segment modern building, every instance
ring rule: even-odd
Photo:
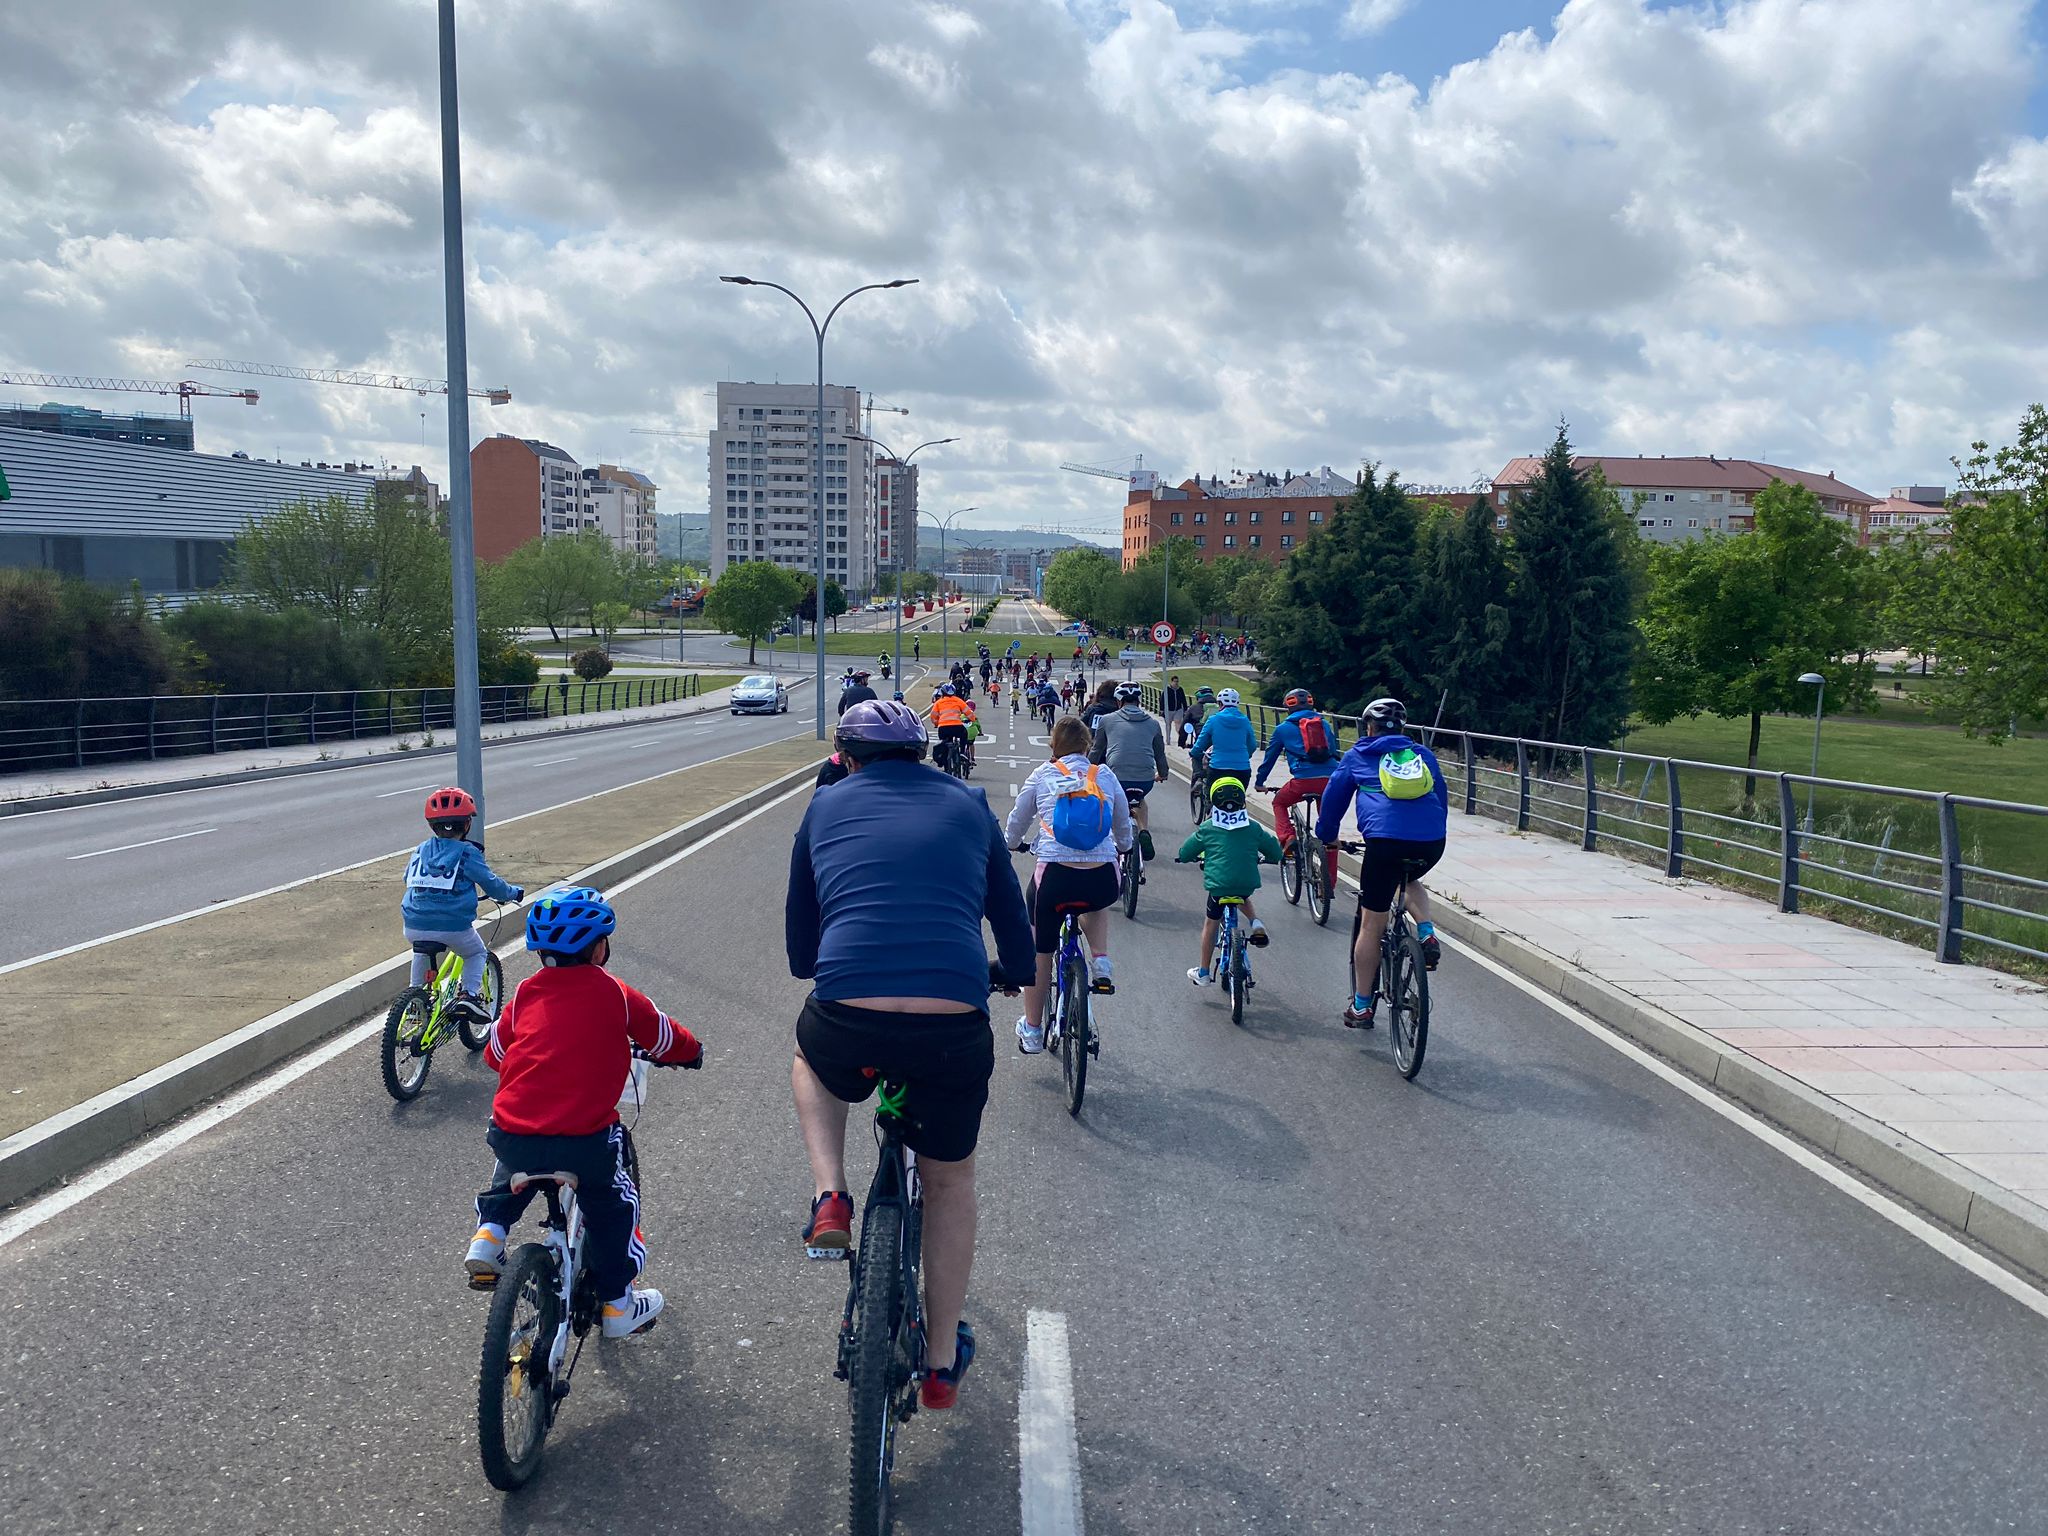
[[[813,571],[814,485],[820,426],[824,445],[825,574],[856,598],[874,588],[880,540],[872,446],[859,430],[859,390],[845,386],[826,387],[824,422],[816,422],[817,386],[721,381],[717,387],[717,422],[709,434],[709,504],[711,516],[711,570],[714,581],[730,564],[764,559],[798,572]]]
[[[1716,531],[1734,533],[1753,529],[1753,498],[1774,479],[1812,489],[1826,514],[1862,529],[1876,498],[1841,481],[1832,474],[1789,468],[1753,460],[1717,457],[1626,457],[1587,455],[1573,458],[1575,470],[1599,469],[1633,514],[1641,537],[1664,544]],[[1494,479],[1491,492],[1498,526],[1509,527],[1514,500],[1541,472],[1542,460],[1534,456],[1512,459]]]
[[[1858,530],[1859,542],[1864,545],[1911,533],[1924,533],[1937,538],[1945,538],[1949,528],[1946,486],[1901,486],[1891,488],[1889,496],[1872,504],[1868,509]]]
[[[535,538],[578,533],[588,526],[585,487],[580,464],[564,450],[546,442],[497,433],[472,448],[472,512],[477,558],[494,564]]]
[[[429,514],[439,514],[444,506],[445,498],[439,486],[426,475],[420,466],[414,465],[406,475],[384,474],[376,480],[377,494],[411,501],[422,511]],[[358,466],[344,466],[353,472]]]
[[[0,426],[47,432],[60,435],[192,451],[195,445],[193,422],[189,418],[142,413],[105,413],[97,409],[59,403],[46,403],[38,407],[25,405],[0,405]]]
[[[1132,475],[1123,522],[1123,566],[1128,569],[1167,538],[1189,538],[1205,562],[1243,553],[1278,563],[1327,522],[1338,504],[1356,489],[1356,480],[1323,465],[1316,473],[1237,473],[1228,478],[1195,476],[1176,486],[1163,486],[1149,470]]]
[[[918,467],[884,455],[874,459],[876,526],[876,569],[878,573],[918,569]]]
[[[650,561],[657,559],[657,487],[651,479],[638,471],[603,463],[599,467],[582,469],[588,523],[606,534],[616,547]]]
[[[46,569],[123,589],[139,583],[142,592],[174,602],[220,585],[230,543],[251,518],[259,520],[288,502],[338,497],[368,507],[376,483],[372,474],[340,466],[292,465],[0,425],[0,466],[11,495],[0,503],[0,565]]]

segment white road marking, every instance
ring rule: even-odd
[[[578,761],[578,754],[544,760],[523,765],[522,766],[534,768],[569,762]]]
[[[375,794],[372,798],[390,798],[402,795],[416,793],[425,790],[440,787],[438,780],[434,783],[413,786]]]
[[[1083,1516],[1068,1331],[1064,1314],[1035,1310],[1028,1312],[1026,1353],[1018,1403],[1019,1473],[1022,1536],[1082,1536]]]
[[[89,852],[67,857],[67,861],[77,861],[166,843],[209,834],[219,829],[210,827]]]
[[[108,1188],[347,1052],[352,1047],[380,1035],[383,1025],[382,1010],[217,1102],[203,1108],[107,1162],[94,1167],[64,1187],[0,1220],[0,1249],[104,1189]],[[649,868],[612,886],[606,894],[613,899],[813,787],[805,782]],[[523,934],[495,948],[502,960],[524,945]],[[549,887],[581,882],[582,870]]]

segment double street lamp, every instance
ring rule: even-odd
[[[1825,689],[1825,677],[1817,672],[1806,672],[1798,680],[1801,684],[1817,687],[1810,778],[1818,778],[1818,758]],[[1814,823],[1814,805],[1816,786],[1810,782],[1803,828],[1803,834],[1808,835],[1812,834]]]
[[[901,650],[903,603],[903,562],[900,538],[892,535],[891,546],[896,579],[894,634],[894,673],[899,691],[903,685]],[[958,439],[950,437],[920,443],[906,455],[898,455],[880,440],[865,434],[856,434],[856,438],[883,450],[887,457],[905,467],[925,448],[955,443]]]
[[[919,517],[931,520],[941,531],[941,555],[939,575],[939,590],[942,642],[942,664],[950,666],[950,615],[945,612],[946,554],[947,535],[954,519],[966,513],[978,510],[978,506],[968,506],[955,509],[945,514],[921,513]]]
[[[869,291],[898,288],[916,283],[918,279],[902,279],[862,285],[842,296],[820,322],[811,307],[795,292],[780,284],[738,275],[720,276],[720,282],[774,289],[795,301],[813,327],[816,343],[816,396],[814,490],[814,629],[816,637],[815,699],[817,740],[826,740],[825,575],[826,529],[824,367],[825,334],[840,308],[855,295]],[[849,424],[845,435],[857,435]]]

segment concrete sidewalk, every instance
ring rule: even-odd
[[[16,803],[129,790],[208,783],[287,770],[311,771],[318,766],[445,752],[453,748],[453,731],[436,731],[432,747],[426,747],[421,732],[205,755],[123,761],[0,777],[0,814]],[[730,685],[676,703],[484,725],[484,743],[645,723],[722,711],[728,707]]]

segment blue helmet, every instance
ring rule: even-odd
[[[542,895],[529,910],[527,921],[527,949],[536,954],[580,955],[599,939],[609,937],[616,929],[616,914],[601,892],[593,887],[575,887]]]

